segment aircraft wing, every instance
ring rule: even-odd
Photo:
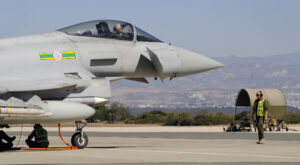
[[[148,80],[145,78],[133,78],[119,77],[107,77],[105,78],[111,82],[119,81],[120,80],[125,79],[138,82],[149,84]]]
[[[16,79],[10,78],[8,79],[1,79],[0,82],[0,93],[13,92],[35,91],[51,90],[56,89],[69,88],[74,87],[78,84],[76,83],[66,79],[18,79],[20,78]]]

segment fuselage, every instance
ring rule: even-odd
[[[166,65],[164,72],[164,77],[181,76],[202,72],[222,66],[223,65],[210,59],[192,52],[163,43],[123,41],[121,40],[73,36],[56,31],[54,32],[37,35],[0,40],[0,60],[3,65],[0,65],[0,76],[15,77],[29,77],[36,78],[42,75],[49,78],[53,77],[61,76],[65,73],[89,71],[98,77],[125,77],[129,78],[150,77],[157,77],[156,72],[152,65],[147,48],[160,53],[161,59]],[[75,59],[49,59],[43,60],[39,57],[41,53],[52,53],[55,52],[75,52]],[[193,65],[193,60],[198,63],[198,68],[190,68],[189,63]],[[178,54],[182,52],[187,54]],[[193,55],[195,59],[191,59]],[[186,62],[184,60],[192,60]]]
[[[5,114],[2,121],[0,112],[0,122],[12,123],[37,122],[52,122],[76,120],[85,118],[95,113],[87,106],[76,106],[78,103],[91,104],[98,102],[106,103],[106,98],[110,98],[110,78],[129,78],[133,79],[151,77],[157,77],[163,80],[168,77],[172,78],[194,74],[224,66],[222,64],[209,58],[187,50],[167,44],[136,27],[126,22],[107,20],[98,20],[75,25],[52,32],[43,34],[22,37],[3,39],[0,40],[0,98],[4,104],[0,104],[0,108],[7,103],[12,103],[9,107],[15,107],[14,101],[5,101],[9,98],[14,97],[21,100],[21,109],[16,109],[16,113],[23,112],[23,108],[32,108],[39,107],[33,111],[42,112],[46,112],[42,116],[26,117],[22,119]],[[41,100],[26,102],[36,94]],[[53,102],[45,103],[41,101],[43,100],[55,100],[59,102]],[[55,105],[59,105],[65,110],[56,110]],[[72,115],[71,106],[78,111],[74,110]],[[62,100],[66,101],[69,103],[60,102]],[[69,102],[78,102],[73,104]]]

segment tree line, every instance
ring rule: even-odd
[[[181,126],[204,125],[215,125],[228,124],[234,122],[236,118],[237,121],[245,121],[250,120],[250,116],[249,111],[244,111],[237,113],[236,117],[234,114],[230,114],[222,112],[212,112],[206,109],[197,111],[195,114],[182,110],[182,111],[177,113],[173,112],[166,112],[159,110],[154,110],[140,114],[136,115],[132,115],[130,112],[129,106],[118,102],[114,102],[108,106],[102,106],[96,107],[96,113],[91,117],[86,120],[92,122],[104,121],[108,123],[123,122],[129,124],[160,124],[168,126]],[[300,123],[300,112],[296,111],[289,111],[285,119],[283,119],[289,123]]]

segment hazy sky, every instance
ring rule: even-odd
[[[300,52],[300,1],[296,0],[209,0],[108,0],[102,1],[100,0],[0,0],[0,38],[19,36],[47,32],[52,31],[67,26],[85,21],[100,19],[113,19],[127,21],[141,28],[166,42],[170,42],[174,45],[192,50],[210,57],[231,56],[265,56],[283,54],[294,52]]]

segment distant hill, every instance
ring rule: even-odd
[[[224,57],[219,57],[213,58],[224,64],[243,63],[255,63],[260,62],[260,64],[263,60],[263,63],[270,64],[285,64],[283,63],[290,64],[299,64],[300,58],[300,53],[289,53],[291,54],[278,55],[274,56],[258,57],[238,57],[234,56]]]
[[[176,78],[171,81],[167,80],[164,84],[158,80],[148,79],[150,84],[139,83],[127,80],[123,80],[112,83],[113,101],[120,101],[133,107],[140,108],[160,108],[171,109],[194,108],[211,107],[216,108],[233,107],[237,93],[242,88],[278,88],[282,90],[286,96],[288,105],[294,107],[300,107],[300,78],[299,74],[300,68],[300,53],[291,53],[282,55],[262,57],[219,57],[215,59],[226,65],[222,68],[199,74],[180,78]]]

